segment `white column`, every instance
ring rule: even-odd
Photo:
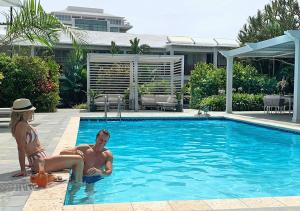
[[[170,64],[170,85],[171,87],[170,86],[171,90],[171,95],[174,95],[174,61],[171,61]]]
[[[216,68],[218,65],[218,52],[216,48],[214,48],[213,57],[213,63]]]
[[[233,72],[233,57],[227,57],[227,61],[226,76],[227,76],[226,79],[226,113],[232,113],[232,90]]]
[[[90,111],[90,54],[87,54],[87,99],[88,111]]]
[[[184,62],[184,56],[182,56],[181,61],[181,90],[184,86],[184,64],[185,60]],[[183,96],[182,94],[181,104],[183,107]]]
[[[136,54],[134,61],[134,95],[135,105],[134,107],[135,111],[138,111],[138,57]]]
[[[172,47],[170,50],[170,55],[174,55],[174,49]]]
[[[134,105],[133,103],[135,98],[134,99],[135,94],[134,85],[134,63],[132,60],[130,63],[130,77],[129,92],[129,101],[130,109],[133,109]]]
[[[295,53],[294,78],[294,94],[293,111],[293,116],[292,121],[298,123],[300,122],[300,40],[296,39],[295,42]]]

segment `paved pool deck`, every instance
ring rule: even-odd
[[[6,122],[0,122],[0,210],[30,210],[128,210],[132,211],[141,210],[219,210],[283,210],[300,210],[300,197],[283,197],[244,199],[210,200],[192,201],[173,201],[128,203],[114,204],[92,205],[68,206],[62,206],[67,185],[67,182],[63,183],[55,184],[44,190],[35,190],[30,186],[28,177],[22,178],[12,178],[11,176],[19,170],[16,143],[10,133]],[[55,113],[42,113],[36,114],[33,124],[38,129],[41,141],[49,155],[56,154],[61,150],[69,146],[74,146],[76,137],[79,124],[79,117],[104,117],[103,112],[91,113],[78,110],[66,109],[62,109]],[[233,115],[220,112],[211,112],[211,116],[223,116],[234,119],[250,122],[295,130],[300,130],[300,125],[289,122],[290,115],[275,116],[275,119],[260,112],[240,112]],[[197,110],[186,110],[182,113],[172,112],[158,112],[154,111],[144,112],[123,112],[121,116],[126,117],[193,117],[197,114]],[[116,112],[111,112],[107,115],[112,118],[117,116]],[[61,173],[62,176],[68,178],[68,173]]]

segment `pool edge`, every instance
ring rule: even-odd
[[[286,208],[290,208],[297,207],[300,211],[300,196],[273,197],[233,199],[195,200],[176,200],[152,202],[133,202],[123,203],[101,204],[77,205],[64,205],[65,198],[69,177],[69,172],[58,174],[67,179],[66,182],[51,186],[46,189],[34,190],[30,195],[23,209],[24,211],[39,210],[116,210],[129,211],[138,210],[142,210],[146,209],[157,210],[157,209],[174,211],[195,209],[200,210],[220,210],[262,208],[275,208],[279,207]],[[201,118],[206,119],[224,119],[233,120],[286,131],[292,131],[300,134],[300,126],[287,125],[280,123],[268,122],[264,122],[261,120],[233,115],[217,115],[219,116],[203,117],[172,117],[170,118],[185,119],[197,119]],[[99,117],[72,117],[53,154],[54,156],[67,147],[75,147],[80,121],[82,119],[86,119],[90,118],[95,119],[99,119]],[[157,117],[145,117],[148,119],[157,119]],[[138,117],[140,119],[146,119],[143,117]]]

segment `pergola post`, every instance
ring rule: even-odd
[[[215,67],[218,67],[218,52],[217,48],[214,48],[213,55],[213,63]]]
[[[300,83],[300,41],[299,39],[295,39],[295,59],[294,64],[295,62],[294,69],[294,93],[293,112],[293,116],[292,121],[298,123],[300,122]]]
[[[134,59],[134,97],[135,95],[134,100],[135,100],[134,105],[134,110],[137,111],[138,111],[138,105],[139,107],[138,102],[138,56],[136,55]]]
[[[174,95],[174,62],[173,60],[170,64],[170,84],[171,88],[170,86],[171,90],[169,91],[171,91],[171,95]]]
[[[227,57],[227,61],[226,76],[227,80],[226,78],[226,113],[232,113],[232,90],[233,72],[233,57]]]

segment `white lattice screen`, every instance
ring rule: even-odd
[[[119,55],[97,54],[88,54],[87,64],[88,70],[88,90],[93,90],[105,94],[119,94],[123,95],[128,92],[131,100],[134,101],[136,110],[138,107],[138,93],[141,92],[145,94],[175,94],[180,91],[183,86],[184,74],[184,56],[168,56],[146,55]]]

